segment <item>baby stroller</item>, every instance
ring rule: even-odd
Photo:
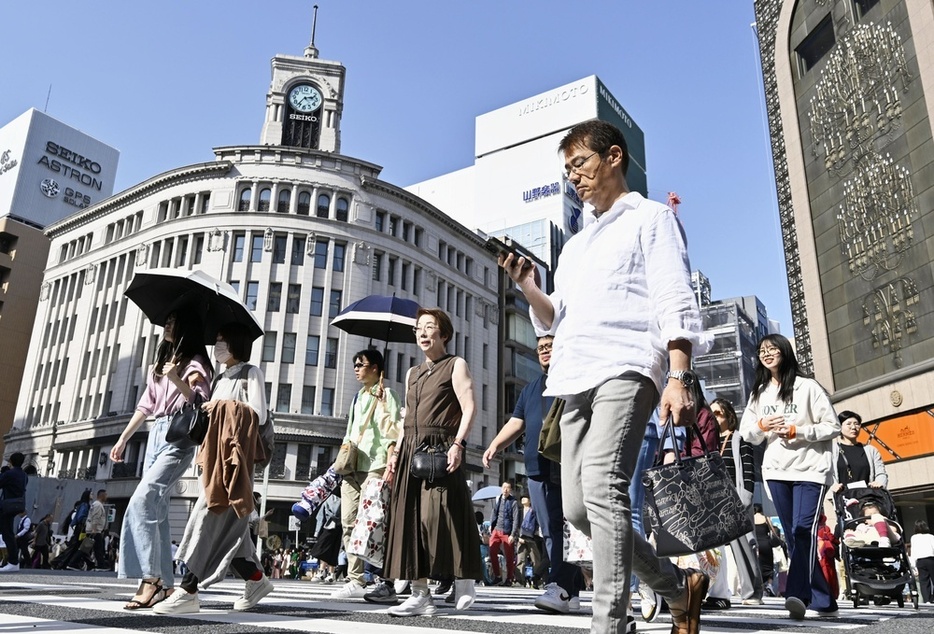
[[[900,608],[904,607],[906,585],[910,592],[911,600],[915,609],[919,607],[918,585],[911,568],[905,543],[904,531],[897,521],[894,501],[887,489],[866,487],[843,489],[834,497],[839,535],[851,537],[840,541],[840,555],[846,574],[845,598],[852,599],[855,608],[865,604],[885,605],[894,599]],[[877,532],[858,532],[867,525],[867,517],[863,515],[863,508],[870,504],[877,507],[884,519],[888,529],[886,535],[877,537]],[[893,530],[901,537],[891,540],[886,536]]]

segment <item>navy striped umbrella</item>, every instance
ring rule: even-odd
[[[414,343],[416,339],[413,330],[416,324],[416,314],[420,306],[414,301],[393,296],[371,295],[348,305],[331,321],[332,325],[350,334],[381,340],[387,342]]]

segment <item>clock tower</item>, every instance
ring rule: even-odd
[[[271,60],[272,78],[266,104],[266,115],[260,143],[264,145],[280,145],[339,153],[340,149],[340,121],[343,105],[345,67],[338,62],[319,59],[313,40],[305,50],[303,57],[278,55]]]

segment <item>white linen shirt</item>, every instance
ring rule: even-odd
[[[548,397],[580,394],[628,371],[634,371],[652,380],[661,395],[668,365],[668,342],[681,339],[690,342],[698,354],[707,348],[698,307],[692,288],[686,242],[680,223],[670,208],[631,192],[616,201],[611,208],[566,242],[554,276],[555,291],[549,296],[554,308],[554,320],[549,330],[531,309],[532,321],[538,335],[551,334],[555,336],[545,393]]]

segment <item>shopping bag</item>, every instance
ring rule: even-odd
[[[385,537],[388,525],[388,512],[390,500],[390,485],[381,479],[368,479],[362,491],[356,519],[350,536],[347,550],[348,554],[352,554],[375,566],[379,567],[383,566]]]
[[[312,480],[305,488],[302,493],[302,497],[308,504],[311,508],[310,515],[316,513],[321,504],[335,491],[342,481],[342,477],[336,473],[333,466],[327,469],[325,473]]]
[[[591,538],[587,536],[565,519],[564,522],[564,561],[579,563],[588,563],[593,562],[593,554]]]
[[[646,505],[658,522],[656,533],[656,550],[659,556],[680,556],[715,548],[735,540],[754,529],[752,517],[747,513],[719,452],[708,450],[700,432],[694,423],[694,434],[699,438],[704,451],[703,455],[683,459],[677,451],[675,463],[663,464],[663,442],[660,447],[654,466],[646,469],[643,475]],[[663,431],[669,435],[674,447],[678,446],[675,439],[673,421],[669,419]]]

